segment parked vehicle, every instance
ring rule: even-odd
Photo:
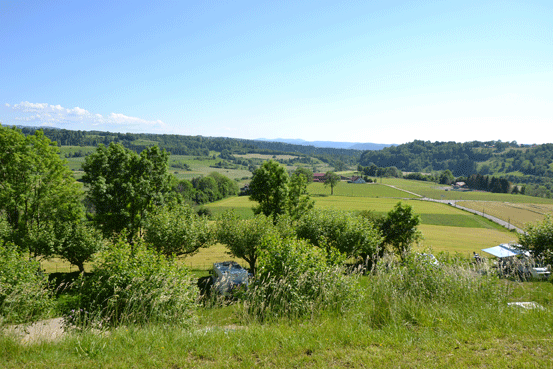
[[[247,287],[248,285],[249,274],[247,270],[234,261],[217,262],[213,264],[213,268],[210,272],[213,283],[213,288],[222,294],[227,294],[237,287],[242,286]]]

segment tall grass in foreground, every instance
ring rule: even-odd
[[[269,321],[285,318],[291,320],[319,317],[325,314],[342,314],[354,305],[359,296],[356,290],[357,283],[355,275],[346,275],[343,265],[343,257],[338,253],[324,248],[314,247],[306,241],[293,238],[283,238],[271,235],[264,238],[259,258],[259,268],[255,279],[248,290],[243,294],[243,307],[246,318],[258,321]]]
[[[498,278],[485,271],[476,269],[470,264],[460,258],[443,258],[441,262],[423,254],[411,253],[401,263],[394,259],[382,260],[378,263],[364,290],[365,314],[370,325],[375,328],[391,325],[433,326],[445,323],[456,325],[461,325],[486,313],[489,319],[495,319],[507,306],[506,302],[509,295],[509,290],[506,284],[498,283]]]
[[[46,315],[53,305],[52,295],[48,288],[48,276],[40,271],[40,263],[19,252],[14,245],[8,245],[6,246],[0,246],[0,327],[5,324],[14,323],[23,323],[35,321]]]
[[[116,326],[128,324],[163,323],[182,325],[190,324],[193,320],[197,295],[197,289],[186,268],[139,243],[132,247],[123,241],[98,254],[93,275],[82,277],[73,288],[78,297],[73,309],[67,313],[68,324],[81,327],[94,326]]]
[[[186,327],[152,321],[143,325],[127,324],[99,334],[89,330],[69,334],[59,341],[24,345],[9,336],[0,334],[0,366],[9,368],[30,367],[87,367],[184,368],[317,367],[486,367],[490,368],[519,367],[550,367],[552,362],[551,339],[553,332],[553,302],[553,289],[548,282],[525,283],[502,280],[459,259],[438,256],[439,264],[424,256],[413,254],[402,262],[392,259],[382,260],[368,276],[350,276],[335,268],[327,268],[328,263],[313,263],[325,269],[319,280],[315,272],[300,281],[278,277],[279,290],[274,286],[271,298],[282,297],[274,306],[283,306],[284,310],[262,309],[268,319],[260,320],[245,302],[201,309],[203,317],[198,324]],[[544,300],[545,309],[526,310],[506,305],[514,286],[534,296],[548,294],[550,300]],[[316,299],[325,299],[323,291],[330,292],[326,296],[345,297],[337,303],[321,304]],[[305,314],[295,309],[301,300],[309,304]],[[280,266],[287,266],[277,261],[269,268],[277,274]],[[343,278],[349,288],[343,291],[343,285],[332,283]],[[313,261],[321,257],[317,253],[301,259]],[[284,285],[297,283],[298,288]],[[258,299],[259,304],[270,300]],[[309,293],[302,293],[302,285]]]

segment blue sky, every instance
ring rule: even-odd
[[[161,133],[248,138],[298,138],[313,140],[388,143],[404,143],[416,139],[438,141],[502,140],[523,143],[553,142],[553,2],[547,1],[233,1],[158,2],[0,1],[0,120],[1,124],[42,125],[71,129]]]

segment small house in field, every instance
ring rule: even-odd
[[[363,184],[367,182],[361,177],[359,176],[354,176],[347,182],[352,183]]]
[[[313,176],[313,182],[321,182],[321,183],[325,181],[325,173],[314,173]]]

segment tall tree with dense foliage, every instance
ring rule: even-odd
[[[57,233],[60,235],[56,244],[56,255],[58,255],[72,264],[78,267],[80,272],[85,272],[84,263],[90,260],[93,255],[101,250],[103,246],[103,239],[99,231],[82,221],[80,222],[69,222],[57,225],[60,229]]]
[[[310,210],[314,207],[314,201],[310,197],[307,191],[307,179],[302,173],[294,173],[290,180],[287,207],[287,213],[294,219],[299,219]]]
[[[522,247],[531,253],[534,258],[543,259],[544,263],[547,264],[553,263],[553,218],[551,215],[547,215],[541,222],[532,223],[528,224],[525,230],[525,233],[519,235],[519,242]]]
[[[324,177],[324,182],[325,186],[330,186],[331,190],[331,195],[333,195],[333,191],[334,187],[338,184],[340,180],[340,176],[333,172],[330,171],[326,173]]]
[[[308,183],[312,183],[313,181],[313,171],[308,168],[300,166],[298,166],[294,172],[292,176],[295,175],[303,175]]]
[[[278,233],[270,218],[262,214],[258,214],[252,219],[241,219],[234,211],[230,211],[223,214],[217,222],[217,240],[221,243],[226,245],[231,255],[235,257],[244,259],[249,265],[250,271],[255,274],[257,261],[262,243],[263,239],[268,235]]]
[[[441,174],[439,178],[439,183],[442,184],[450,185],[451,184],[455,181],[455,178],[452,173],[449,169],[445,169]]]
[[[250,183],[250,200],[257,201],[259,206],[254,207],[254,213],[272,217],[275,222],[278,216],[286,213],[286,209],[288,198],[288,186],[289,178],[285,168],[275,161],[271,160],[264,162],[259,168],[254,171],[252,179]]]
[[[412,244],[421,239],[420,231],[417,228],[420,223],[420,217],[414,213],[412,207],[409,205],[404,205],[399,201],[395,206],[386,216],[382,221],[380,225],[380,229],[384,238],[384,244],[389,245],[396,254],[401,257],[410,250]]]
[[[108,147],[100,145],[96,152],[87,157],[83,166],[85,173],[82,180],[89,188],[87,198],[94,207],[92,218],[108,238],[109,237],[126,229],[129,241],[139,234],[149,213],[156,207],[164,203],[165,194],[170,190],[170,176],[167,172],[168,153],[164,150],[160,150],[157,146],[150,147],[142,151],[140,155],[125,148],[120,144],[111,143]]]
[[[28,252],[32,256],[49,256],[55,251],[56,243],[56,236],[53,232],[56,223],[75,222],[80,219],[83,213],[80,198],[82,194],[81,188],[59,155],[59,150],[56,144],[52,142],[39,130],[32,135],[25,136],[17,129],[0,126],[0,213],[4,213],[8,224],[7,238],[22,250]]]
[[[186,255],[189,256],[194,254],[202,247],[207,247],[213,244],[214,240],[213,234],[207,218],[199,216],[196,213],[189,205],[179,205],[175,204],[174,206],[165,206],[161,208],[150,217],[145,227],[145,234],[144,239],[147,245],[155,249],[161,253],[169,257]]]

